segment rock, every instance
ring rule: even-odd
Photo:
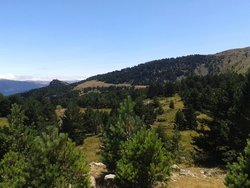
[[[91,161],[90,166],[92,166],[105,167],[106,167],[106,165],[100,162],[92,162]]]
[[[188,176],[195,177],[193,173],[190,172],[192,171],[181,169],[180,168],[180,173],[179,174],[184,176]]]
[[[115,175],[113,174],[107,174],[109,175],[105,175],[104,180],[107,181],[105,180],[115,179]]]
[[[162,188],[166,187],[166,183],[164,182],[155,182],[153,187],[156,188]]]
[[[180,172],[180,169],[178,165],[175,164],[171,166],[172,170],[176,172]]]
[[[180,156],[180,161],[184,162],[185,160],[186,162],[186,158],[182,156],[181,158]]]
[[[211,177],[215,175],[215,173],[213,171],[209,170],[205,170],[204,173],[204,175]]]
[[[90,176],[90,188],[96,188],[96,181],[94,177],[92,176]]]
[[[115,175],[113,174],[107,174],[109,175],[105,175],[104,180],[104,182],[105,186],[109,188],[110,187],[111,188],[115,186],[115,181],[114,183]]]

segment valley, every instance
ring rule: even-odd
[[[250,74],[242,69],[248,65],[248,47],[219,53],[220,61],[212,56],[203,56],[195,55],[155,61],[129,68],[89,78],[85,80],[71,84],[55,79],[48,86],[9,96],[0,96],[0,141],[3,147],[0,152],[3,161],[2,165],[6,165],[5,161],[12,160],[12,157],[21,157],[24,161],[20,164],[23,168],[29,158],[33,160],[32,164],[38,164],[44,166],[43,174],[48,172],[55,158],[59,157],[58,166],[63,166],[69,168],[68,162],[76,165],[70,166],[73,174],[62,175],[76,178],[81,173],[83,179],[76,182],[77,183],[91,180],[95,187],[107,187],[106,177],[112,177],[109,183],[113,186],[121,186],[126,185],[144,187],[169,187],[173,188],[186,186],[191,188],[199,187],[203,188],[210,187],[214,188],[225,187],[234,181],[228,174],[233,172],[228,164],[237,164],[237,158],[247,147],[247,141],[250,130],[248,126],[248,121]],[[149,176],[156,180],[146,183],[140,179],[145,178]],[[41,159],[39,155],[34,155],[33,151],[43,153],[47,156]],[[53,181],[57,179],[56,174],[61,170],[54,167],[55,172]],[[32,172],[32,167],[27,167],[28,174]],[[63,155],[68,155],[69,161]],[[42,174],[36,174],[38,179]],[[20,150],[23,146],[28,149]],[[237,123],[239,118],[241,124]],[[9,182],[8,178],[4,181]]]

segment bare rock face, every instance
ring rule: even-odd
[[[70,85],[66,82],[62,81],[56,79],[52,80],[49,84],[49,87],[60,87],[68,85]]]

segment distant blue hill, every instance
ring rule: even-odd
[[[27,91],[34,89],[35,89],[47,86],[49,83],[50,82],[36,81],[20,81],[12,80],[0,79],[0,93],[1,93],[6,96],[15,94]]]

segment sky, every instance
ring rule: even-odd
[[[233,48],[238,48],[250,46],[250,0],[118,0],[10,0],[0,0],[0,78],[23,80],[50,80],[55,78],[63,80],[77,80],[84,79],[90,76],[129,67],[152,60],[194,54],[210,54]]]

